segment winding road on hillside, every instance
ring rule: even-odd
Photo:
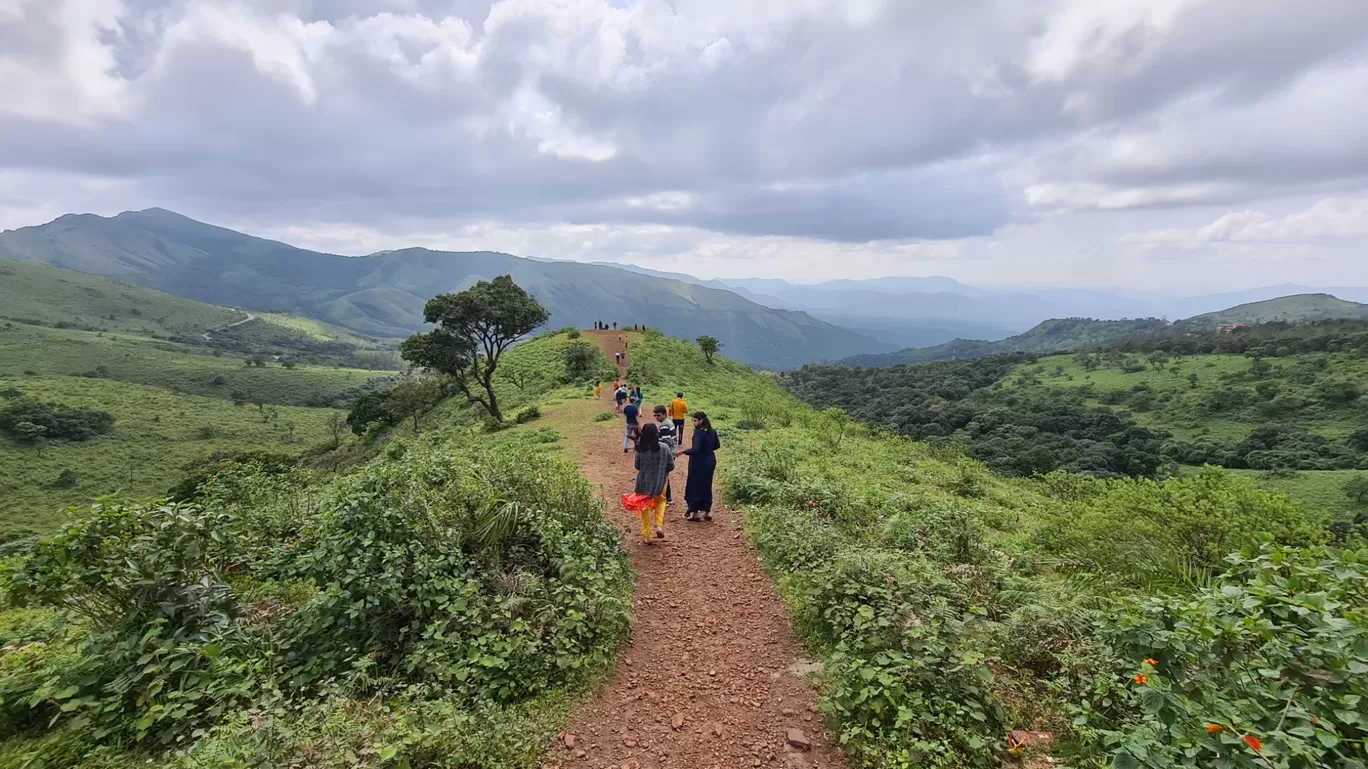
[[[211,334],[225,331],[232,328],[242,325],[258,318],[250,312],[242,311],[246,313],[246,317],[240,320],[223,327],[201,334],[206,341],[211,341]]]
[[[804,678],[814,666],[803,658],[785,607],[745,537],[739,515],[716,507],[712,523],[684,523],[682,494],[688,463],[684,457],[672,477],[677,494],[666,519],[667,538],[650,547],[639,544],[639,520],[621,507],[620,496],[632,489],[635,476],[631,455],[621,451],[622,421],[592,422],[594,416],[611,408],[611,390],[606,388],[601,400],[572,401],[547,412],[548,421],[578,445],[581,470],[603,497],[609,519],[621,528],[637,574],[636,625],[615,671],[603,690],[582,704],[566,732],[545,758],[544,765],[558,769],[737,769],[743,767],[778,767],[782,769],[836,769],[845,765],[816,708],[817,697]],[[629,336],[618,331],[584,331],[612,356]],[[789,738],[812,745],[805,751],[790,744]]]

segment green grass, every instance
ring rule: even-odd
[[[183,476],[182,466],[217,451],[261,450],[294,454],[332,438],[326,425],[332,409],[273,406],[261,410],[250,405],[238,406],[217,398],[175,395],[163,389],[108,380],[62,377],[0,377],[0,389],[17,388],[30,397],[111,412],[117,420],[111,433],[82,443],[50,442],[40,451],[0,437],[0,532],[46,531],[61,519],[63,508],[88,502],[91,498],[117,492],[132,497],[161,495]],[[72,489],[49,488],[63,470],[72,470],[78,478]],[[287,424],[295,423],[293,439]]]
[[[1214,413],[1203,407],[1200,401],[1218,389],[1252,389],[1257,382],[1240,376],[1250,371],[1252,360],[1238,355],[1205,355],[1173,359],[1162,370],[1148,365],[1143,371],[1125,372],[1117,365],[1106,365],[1089,372],[1072,354],[1040,358],[1036,363],[1019,365],[1008,379],[1009,384],[1025,376],[1051,387],[1078,388],[1091,384],[1097,393],[1089,402],[1103,406],[1103,395],[1149,387],[1157,398],[1151,410],[1129,410],[1141,426],[1166,430],[1181,440],[1208,436],[1232,443],[1242,440],[1255,428],[1269,424],[1295,424],[1333,439],[1341,439],[1361,427],[1367,404],[1361,401],[1332,407],[1317,403],[1317,395],[1308,383],[1298,380],[1300,367],[1321,361],[1327,365],[1317,376],[1332,376],[1359,382],[1368,381],[1368,360],[1345,354],[1318,353],[1266,360],[1271,369],[1263,379],[1278,386],[1280,391],[1300,395],[1306,403],[1302,408],[1282,413],[1265,411],[1260,398],[1252,404]],[[1195,387],[1189,378],[1194,374],[1197,378]]]
[[[82,376],[104,366],[103,377],[123,382],[153,386],[177,392],[229,399],[237,392],[247,400],[286,405],[326,403],[355,390],[393,377],[394,373],[320,366],[299,366],[290,370],[272,362],[263,368],[244,366],[244,360],[227,355],[216,357],[204,349],[143,338],[127,334],[101,334],[77,330],[0,324],[0,376],[23,377],[28,371],[39,376]]]
[[[245,315],[240,311],[208,304],[79,272],[64,270],[36,263],[0,259],[0,318],[37,320],[46,324],[69,323],[81,327],[133,332],[148,335],[198,334],[242,319]]]
[[[395,340],[379,340],[358,335],[344,328],[314,319],[278,313],[254,312],[256,316],[264,322],[304,335],[316,341],[330,342],[337,341],[355,345],[362,348],[384,346],[392,346]]]
[[[1363,511],[1364,507],[1353,504],[1343,490],[1344,483],[1354,476],[1365,475],[1365,471],[1349,470],[1300,471],[1285,475],[1277,475],[1255,470],[1232,470],[1235,474],[1245,477],[1256,487],[1283,494],[1300,502],[1310,510],[1318,511],[1336,520],[1348,519]]]

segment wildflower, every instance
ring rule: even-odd
[[[1260,739],[1251,735],[1245,735],[1242,740],[1250,747],[1257,752],[1262,752],[1262,744]]]
[[[1152,658],[1147,658],[1143,661],[1148,665],[1153,666],[1158,666],[1158,661]]]
[[[1210,734],[1216,734],[1220,733],[1224,729],[1221,725],[1213,723],[1206,724],[1206,731]]]
[[[1143,686],[1146,685],[1148,681],[1148,676],[1144,674],[1137,674],[1134,677],[1135,684]]]

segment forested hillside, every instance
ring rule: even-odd
[[[686,339],[708,334],[719,339],[732,356],[761,367],[784,368],[811,361],[834,359],[858,351],[890,349],[882,343],[798,312],[770,309],[726,290],[599,265],[526,259],[493,252],[451,253],[412,248],[352,258],[315,252],[205,224],[162,209],[150,209],[106,218],[93,215],[67,215],[45,225],[0,233],[0,258],[37,262],[99,275],[206,302],[258,311],[280,310],[321,320],[369,337],[399,338],[423,329],[422,307],[433,294],[464,289],[480,281],[508,273],[550,311],[550,326],[589,327],[596,321],[646,325]]]
[[[1340,300],[1327,294],[1303,294],[1245,304],[1171,323],[1159,319],[1103,320],[1072,318],[1045,321],[1023,334],[996,341],[960,339],[932,347],[907,349],[892,353],[850,356],[839,362],[850,366],[877,367],[965,359],[1015,353],[1048,354],[1103,346],[1133,338],[1172,336],[1213,332],[1222,324],[1250,325],[1275,323],[1298,324],[1340,319],[1349,320],[1368,318],[1368,305]]]
[[[1157,319],[1119,320],[1097,320],[1082,318],[1046,320],[1025,333],[997,341],[959,339],[932,347],[908,349],[892,353],[850,356],[840,361],[844,366],[879,367],[940,361],[970,359],[1002,354],[1021,353],[1042,354],[1105,344],[1119,340],[1163,332],[1169,328],[1170,323]]]

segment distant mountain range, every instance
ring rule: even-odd
[[[608,266],[521,258],[494,252],[443,252],[417,248],[388,251],[364,257],[346,257],[311,251],[213,226],[160,208],[104,217],[89,214],[63,216],[48,224],[0,233],[0,258],[28,261],[99,275],[213,304],[263,310],[281,310],[311,317],[372,337],[401,337],[423,328],[422,305],[435,294],[462,290],[481,280],[508,273],[551,312],[550,326],[588,327],[596,320],[646,324],[670,335],[690,338],[707,333],[720,339],[728,356],[765,368],[785,368],[811,361],[840,358],[854,351],[892,350],[892,346],[797,311],[763,306],[730,290]]]
[[[1368,305],[1343,300],[1327,294],[1302,294],[1240,305],[1174,322],[1153,318],[1125,320],[1101,320],[1074,318],[1046,320],[1025,333],[997,341],[958,339],[936,346],[898,351],[893,353],[856,355],[839,361],[847,366],[878,367],[975,358],[1012,353],[1048,354],[1091,348],[1140,336],[1205,332],[1215,331],[1222,324],[1254,324],[1280,321],[1297,323],[1334,319],[1368,319]]]

